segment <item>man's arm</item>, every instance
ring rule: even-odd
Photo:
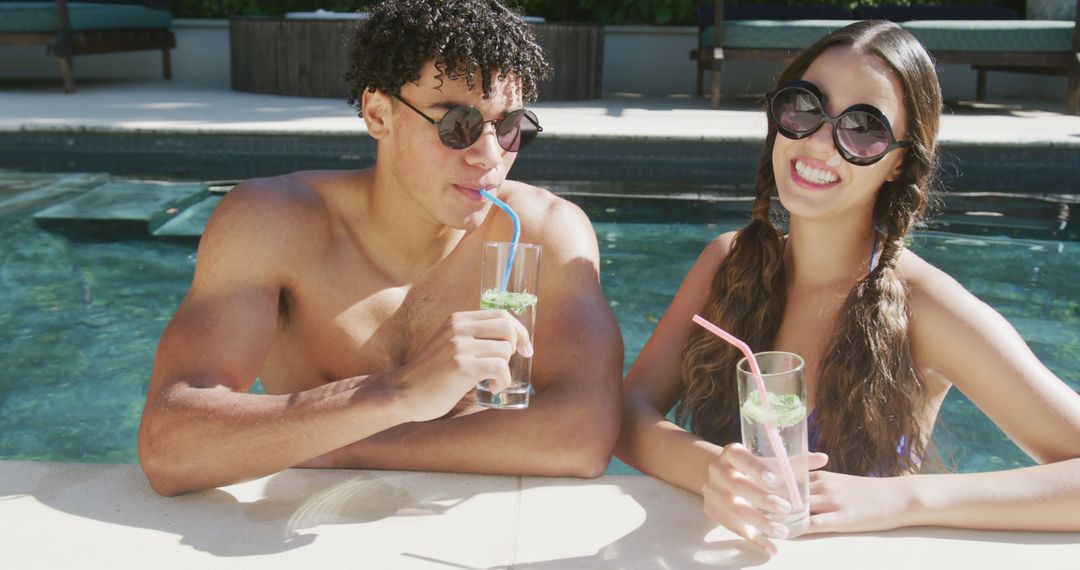
[[[247,393],[259,373],[278,326],[278,295],[285,282],[280,269],[289,255],[281,236],[262,228],[290,228],[290,224],[274,217],[289,205],[274,189],[240,185],[223,200],[209,222],[200,245],[192,288],[162,335],[158,348],[139,434],[139,461],[156,491],[168,495],[225,484],[269,474],[352,440],[358,431],[372,433],[401,422],[400,411],[392,406],[393,397],[363,377],[290,396],[255,395]],[[355,398],[368,413],[356,413],[348,403]]]
[[[292,202],[276,188],[239,186],[215,210],[202,239],[193,286],[159,342],[139,435],[139,460],[154,490],[167,495],[228,484],[271,474],[402,422],[428,419],[445,414],[480,378],[495,378],[498,385],[507,386],[509,346],[519,346],[525,330],[511,317],[492,310],[460,314],[445,322],[411,365],[368,376],[349,378],[314,389],[287,395],[261,395],[248,393],[266,357],[278,326],[278,294],[290,281],[283,271],[298,262],[296,244],[304,242],[303,206]],[[461,347],[487,356],[462,358]]]
[[[599,284],[599,255],[595,234],[585,214],[574,205],[556,198],[544,211],[530,216],[536,229],[530,233],[530,220],[523,219],[523,242],[543,243],[540,292],[534,338],[533,383],[536,391],[526,410],[488,410],[456,417],[399,426],[357,442],[324,458],[326,464],[343,467],[590,477],[601,475],[609,462],[619,428],[623,348],[618,326]]]

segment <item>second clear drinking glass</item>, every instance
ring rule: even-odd
[[[737,362],[737,373],[742,435],[743,444],[756,456],[762,459],[776,478],[776,483],[766,491],[790,501],[794,509],[788,514],[769,514],[769,519],[787,526],[789,537],[797,536],[806,530],[809,524],[808,455],[806,392],[803,359],[795,353],[774,351],[755,353],[769,401],[768,411],[762,404],[759,389],[746,357]],[[799,500],[793,500],[783,473],[787,468],[781,464],[785,455],[790,465]],[[773,441],[780,441],[783,450],[774,450]]]
[[[504,309],[520,321],[528,332],[531,341],[534,337],[534,326],[537,307],[541,245],[518,243],[515,250],[512,242],[484,242],[481,280],[481,309]],[[504,392],[494,393],[490,390],[491,380],[483,380],[476,386],[476,402],[482,406],[506,409],[520,409],[528,407],[531,384],[531,366],[532,360],[515,352],[509,360],[512,383]],[[512,265],[508,265],[513,250],[514,252]]]

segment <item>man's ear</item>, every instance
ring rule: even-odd
[[[378,90],[374,92],[365,89],[361,99],[363,120],[371,137],[378,140],[385,137],[389,133],[392,122],[392,100],[383,92]]]

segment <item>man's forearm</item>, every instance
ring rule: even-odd
[[[497,474],[592,477],[601,475],[610,460],[619,425],[617,384],[614,391],[601,386],[584,394],[569,382],[533,395],[529,408],[522,410],[486,410],[463,416],[400,425],[352,444],[334,453],[337,467],[484,473]]]
[[[365,385],[363,379],[352,379],[305,393],[283,396],[257,395],[234,392],[225,388],[198,388],[177,384],[156,398],[145,413],[139,436],[140,463],[155,490],[166,496],[230,484],[271,474],[342,445],[360,432],[374,433],[403,422],[391,398],[376,386]]]

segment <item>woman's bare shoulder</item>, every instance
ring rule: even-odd
[[[899,274],[907,292],[913,339],[919,352],[928,358],[949,346],[954,346],[962,339],[982,339],[983,343],[994,344],[1016,336],[1010,325],[997,311],[970,292],[960,283],[944,271],[935,267],[912,252],[905,251],[898,265]]]
[[[736,236],[737,231],[731,231],[718,235],[706,244],[691,268],[686,280],[692,283],[697,282],[706,283],[710,281],[721,264],[730,252]]]
[[[922,312],[922,310],[939,310],[961,300],[968,302],[979,301],[955,279],[947,273],[931,264],[912,251],[904,249],[897,264],[898,275],[908,294],[909,302],[914,312]]]
[[[726,257],[729,254],[738,232],[736,231],[729,231],[719,235],[709,242],[701,254],[701,260],[718,266]]]

